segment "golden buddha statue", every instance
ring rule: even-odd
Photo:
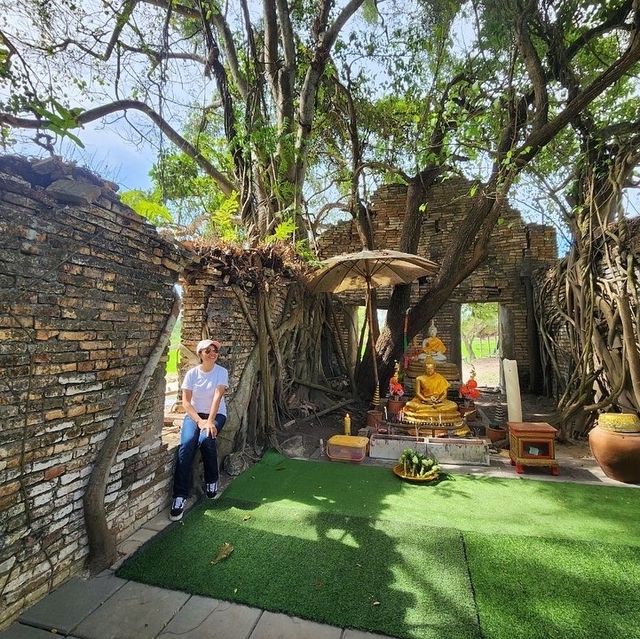
[[[440,430],[443,434],[453,429],[456,435],[465,435],[469,433],[469,429],[464,423],[459,413],[457,404],[445,398],[449,384],[445,377],[435,370],[435,362],[428,357],[425,363],[425,373],[416,378],[416,395],[405,406],[403,410],[404,421],[410,424],[424,425],[433,430]]]
[[[409,354],[411,359],[406,372],[409,378],[415,378],[423,373],[425,362],[430,359],[435,362],[436,371],[446,378],[446,380],[460,382],[460,373],[456,364],[452,362],[448,362],[446,354],[447,348],[440,338],[436,335],[438,331],[434,320],[432,319],[427,330],[427,338],[421,341],[421,346],[412,349]],[[413,390],[413,382],[411,381],[411,390]]]

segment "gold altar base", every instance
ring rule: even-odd
[[[409,424],[428,425],[431,427],[442,425],[444,428],[448,428],[462,424],[462,419],[459,413],[452,414],[446,413],[448,414],[442,414],[437,417],[434,417],[426,419],[418,419],[405,414],[403,414],[402,422]]]
[[[403,422],[393,422],[393,428],[403,431],[410,435],[420,436],[443,437],[453,435],[457,437],[466,437],[472,433],[466,423],[462,419],[450,420],[432,420],[422,421],[414,420],[405,416]]]

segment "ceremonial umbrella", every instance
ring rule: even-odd
[[[429,259],[415,255],[391,250],[372,251],[366,250],[360,252],[335,256],[322,262],[321,268],[313,277],[309,283],[309,288],[314,292],[339,292],[367,287],[367,304],[370,339],[373,340],[372,334],[373,318],[371,289],[383,286],[390,286],[398,284],[408,284],[417,279],[437,272],[439,266]],[[376,392],[380,391],[375,349],[372,341],[373,368]]]

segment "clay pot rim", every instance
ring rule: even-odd
[[[605,432],[610,434],[614,436],[627,437],[640,437],[640,432],[636,431],[637,432],[629,431],[618,431],[596,425],[589,433],[589,437],[593,431],[597,429],[600,432]]]

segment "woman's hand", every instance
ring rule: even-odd
[[[207,436],[215,437],[217,434],[217,430],[214,424],[207,419],[202,418],[198,418],[197,423],[199,429],[205,432]]]
[[[206,424],[201,428],[207,431],[207,435],[212,437],[212,439],[216,437],[218,432],[215,423],[212,422],[208,420],[202,420]]]

